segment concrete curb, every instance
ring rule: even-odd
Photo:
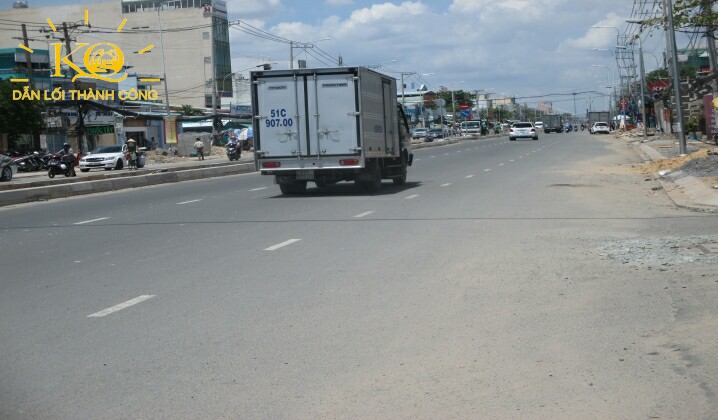
[[[663,189],[674,204],[678,207],[701,212],[718,212],[718,192],[711,189],[696,177],[692,176],[687,176],[681,171],[675,171],[663,175],[660,173],[655,173],[654,178],[659,182]],[[665,159],[666,157],[648,145],[642,144],[638,144],[637,150],[644,160],[648,161]]]
[[[208,178],[254,172],[254,163],[245,163],[195,169],[187,169],[155,173],[139,173],[135,175],[127,175],[120,177],[57,184],[15,189],[0,191],[0,207],[16,204],[82,195],[153,185]]]

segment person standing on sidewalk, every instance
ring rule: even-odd
[[[204,144],[201,140],[200,138],[196,138],[196,142],[194,143],[194,147],[197,153],[198,159],[201,160],[199,161],[204,160],[204,156],[203,152]]]

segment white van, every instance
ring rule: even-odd
[[[481,121],[463,121],[460,126],[461,132],[461,136],[481,135]]]

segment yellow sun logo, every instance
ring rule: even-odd
[[[55,55],[55,66],[51,77],[64,77],[62,70],[62,63],[74,70],[75,74],[72,79],[73,83],[78,78],[96,79],[116,83],[127,79],[127,74],[124,70],[124,52],[116,45],[111,43],[104,42],[95,44],[77,43],[75,49],[62,56],[63,43],[53,44]],[[83,56],[84,70],[68,58],[75,52],[79,52],[86,47]],[[47,22],[53,32],[57,32],[57,28],[49,17]],[[121,32],[127,21],[125,17],[117,28],[117,32]],[[150,45],[137,52],[141,54],[150,51],[155,45]],[[84,16],[84,23],[88,26],[89,18],[89,12],[85,9]],[[19,43],[19,47],[31,53],[34,51],[27,46]],[[27,79],[12,79],[18,82],[27,81]]]

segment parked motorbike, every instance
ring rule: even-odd
[[[63,174],[67,177],[72,176],[74,172],[73,167],[75,160],[74,155],[62,154],[51,154],[47,165],[48,167],[48,174],[49,178],[54,178],[56,175]]]
[[[229,142],[231,143],[227,143],[226,148],[227,157],[228,157],[230,161],[237,160],[241,159],[240,158],[241,153],[240,149],[240,145],[237,143]]]
[[[32,154],[16,157],[15,162],[18,167],[18,171],[23,172],[38,171],[43,169],[43,162],[39,153],[35,152]]]

